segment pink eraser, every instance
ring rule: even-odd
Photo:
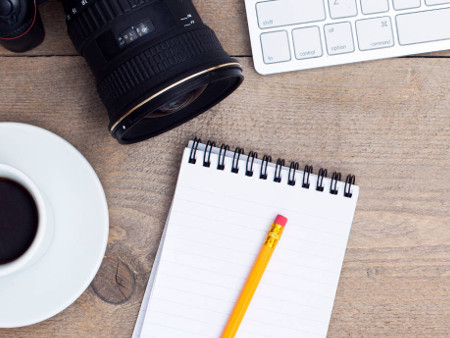
[[[284,227],[285,227],[286,224],[288,220],[287,218],[281,215],[277,215],[276,219],[275,219],[274,223],[278,224]]]

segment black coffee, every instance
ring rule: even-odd
[[[13,261],[21,256],[31,245],[37,233],[38,221],[38,212],[37,207],[33,198],[26,188],[20,184],[7,178],[0,177],[0,264],[5,264]]]

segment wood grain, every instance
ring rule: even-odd
[[[195,136],[264,153],[314,165],[315,170],[321,167],[356,174],[361,190],[329,331],[329,337],[357,336],[391,336],[444,337],[450,334],[450,136],[450,82],[447,75],[450,59],[444,57],[395,59],[264,77],[257,75],[253,69],[246,28],[243,1],[195,1],[205,21],[212,25],[228,50],[237,55],[244,68],[246,80],[236,93],[208,112],[182,126],[150,140],[135,145],[121,146],[108,133],[106,111],[96,94],[94,80],[82,58],[77,56],[66,37],[63,19],[56,19],[60,5],[52,0],[41,7],[48,31],[46,42],[28,57],[14,56],[2,50],[0,60],[0,121],[24,122],[44,127],[60,135],[76,146],[94,167],[104,186],[109,206],[111,226],[106,258],[92,286],[69,308],[47,321],[25,328],[0,330],[0,337],[45,337],[52,336],[126,337],[131,335],[174,190],[182,151],[188,140]]]

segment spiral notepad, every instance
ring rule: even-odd
[[[219,337],[254,261],[269,227],[278,212],[289,219],[283,235],[254,296],[236,337],[326,337],[347,243],[359,192],[354,176],[348,175],[343,183],[340,173],[334,173],[328,179],[327,170],[321,169],[315,174],[311,165],[300,170],[297,161],[287,166],[281,158],[272,164],[270,155],[259,159],[255,151],[245,155],[241,147],[232,152],[227,146],[216,147],[211,141],[204,145],[197,139],[190,142],[184,153],[175,194],[133,335],[135,337]]]

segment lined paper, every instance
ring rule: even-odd
[[[284,168],[281,173],[282,181],[278,183],[273,181],[275,167],[268,166],[268,180],[259,179],[260,161],[255,161],[253,178],[245,175],[246,156],[241,156],[238,174],[231,173],[232,155],[225,158],[225,171],[217,170],[218,149],[214,149],[209,168],[203,166],[204,145],[200,145],[196,155],[197,159],[195,164],[188,163],[190,148],[185,149],[174,198],[146,296],[134,336],[151,337],[219,337],[227,321],[270,226],[278,213],[288,218],[288,223],[250,305],[236,337],[322,337],[326,336],[359,190],[357,186],[352,187],[353,198],[343,197],[344,183],[338,182],[338,195],[329,194],[330,179],[324,179],[325,192],[319,192],[314,189],[317,177],[311,174],[311,189],[301,188],[302,171],[297,172],[297,183],[294,187],[287,184],[288,169]]]

